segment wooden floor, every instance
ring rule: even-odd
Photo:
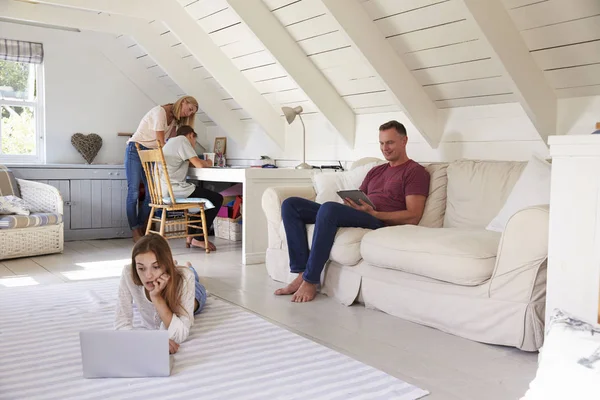
[[[186,249],[183,240],[170,240],[175,258],[180,264],[191,261],[209,292],[252,311],[278,324],[431,392],[427,400],[495,400],[520,399],[535,374],[538,353],[528,353],[510,348],[480,344],[412,323],[357,305],[347,307],[326,296],[318,295],[315,301],[305,304],[292,304],[289,297],[274,296],[273,291],[282,285],[268,278],[264,265],[241,266],[241,243],[222,240],[215,241],[219,251],[207,255],[200,249]],[[71,242],[67,242],[64,254],[0,261],[0,290],[10,290],[12,286],[50,284],[119,276],[123,265],[130,262],[131,239]]]

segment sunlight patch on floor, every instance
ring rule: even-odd
[[[13,277],[8,277],[0,278],[0,286],[9,287],[16,287],[27,286],[40,285],[34,278],[27,276],[15,276]]]
[[[76,265],[83,268],[83,270],[67,271],[60,272],[67,279],[76,281],[79,280],[93,279],[113,277],[119,277],[121,274],[124,267],[131,262],[131,259],[127,258],[125,259],[109,260],[89,262],[76,263]]]

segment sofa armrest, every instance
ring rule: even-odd
[[[282,239],[280,235],[281,217],[281,206],[284,200],[290,197],[300,197],[315,201],[316,194],[313,186],[305,186],[283,187],[271,187],[265,190],[262,197],[262,207],[266,217],[268,226],[268,238],[269,248],[282,248]]]
[[[546,260],[548,256],[549,213],[549,205],[541,205],[526,208],[517,212],[509,219],[500,241],[496,263],[489,289],[489,295],[493,298],[521,302],[529,302],[541,300],[545,297]]]
[[[63,214],[63,200],[59,190],[50,185],[38,182],[20,179],[16,179],[20,189],[22,198],[31,206],[31,211],[33,212],[54,213]]]

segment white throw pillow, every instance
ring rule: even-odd
[[[369,171],[379,163],[374,162],[343,172],[326,172],[313,174],[312,178],[313,184],[316,194],[315,202],[322,204],[329,201],[343,204],[343,200],[337,195],[337,191],[342,190],[347,190],[358,189]]]
[[[486,229],[492,231],[503,232],[510,217],[520,210],[532,206],[549,204],[550,200],[550,189],[551,165],[537,155],[532,155],[527,165],[513,188],[504,205],[500,211],[496,216],[488,225]]]
[[[13,195],[7,196],[0,196],[0,215],[10,215],[14,214],[27,216],[31,213],[29,207],[26,202],[22,199]]]
[[[540,350],[538,370],[535,377],[530,383],[528,390],[520,400],[540,400],[563,399],[592,400],[600,399],[600,327],[596,328],[560,310],[555,310],[551,318],[544,344]]]

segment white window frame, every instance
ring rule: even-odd
[[[23,107],[30,107],[34,109],[36,141],[36,155],[9,155],[0,153],[0,164],[18,164],[33,163],[38,164],[45,163],[46,158],[45,137],[45,124],[44,81],[44,73],[43,64],[34,64],[36,76],[36,92],[37,96],[35,101],[31,101],[8,99],[0,99],[0,105]],[[0,123],[0,146],[2,133]]]

